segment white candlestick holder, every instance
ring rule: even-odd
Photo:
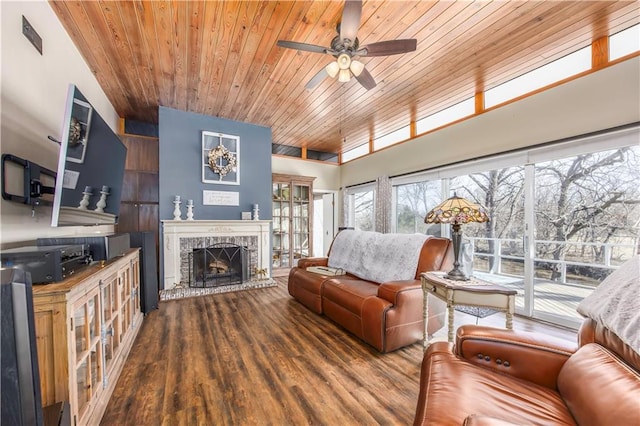
[[[180,206],[181,202],[178,200],[174,200],[173,202],[174,206],[174,210],[173,212],[174,218],[172,219],[177,220],[182,220],[181,217],[181,213]]]
[[[88,207],[90,200],[91,195],[93,195],[92,190],[88,187],[82,192],[83,196],[79,204],[78,209],[84,210],[88,210]]]
[[[100,199],[96,205],[96,207],[95,211],[99,213],[104,213],[104,209],[106,206],[106,199],[109,194],[110,194],[108,190],[105,191],[103,186],[103,190],[100,191],[100,195],[101,193]]]
[[[194,220],[193,211],[193,204],[187,204],[187,220]]]

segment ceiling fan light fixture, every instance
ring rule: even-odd
[[[349,69],[352,62],[351,58],[348,54],[344,53],[343,53],[338,56],[338,57],[336,61],[341,71],[342,70],[347,70]]]
[[[354,76],[357,77],[361,74],[364,69],[365,65],[361,62],[356,60],[353,60],[350,65],[350,69]]]
[[[325,69],[327,73],[331,78],[335,78],[340,70],[338,63],[334,61],[327,65]]]
[[[349,82],[351,77],[351,72],[348,70],[350,69],[341,69],[339,73],[338,81],[344,83]]]

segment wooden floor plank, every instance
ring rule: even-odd
[[[319,425],[406,425],[412,422],[417,401],[422,346],[418,343],[389,354],[380,354],[323,316],[316,315],[294,300],[287,293],[286,278],[278,278],[276,287],[162,302],[160,308],[147,315],[121,375],[102,421],[102,425]],[[575,342],[575,332],[548,326],[516,317],[513,328],[540,331]],[[504,327],[504,315],[500,313],[478,320],[480,324]],[[477,322],[475,317],[456,312],[455,325]],[[435,335],[441,340],[447,334],[445,328]]]

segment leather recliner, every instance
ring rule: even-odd
[[[586,319],[578,333],[578,346],[541,334],[491,328],[482,326],[466,325],[458,328],[455,345],[441,341],[430,345],[425,353],[422,364],[419,396],[414,425],[465,425],[469,426],[490,425],[640,425],[640,355],[609,330],[590,319]]]
[[[301,259],[296,267],[292,268],[289,275],[288,288],[289,294],[302,304],[317,314],[323,314],[381,352],[386,353],[414,343],[422,338],[423,330],[423,295],[420,279],[421,272],[429,271],[450,270],[453,260],[451,241],[445,238],[431,237],[425,241],[421,251],[414,279],[408,280],[400,280],[378,283],[362,279],[349,273],[338,276],[329,276],[321,275],[305,270],[311,266],[328,266],[328,258],[311,258]],[[443,302],[434,298],[429,298],[429,315],[427,330],[429,334],[433,334],[443,326],[445,306]]]

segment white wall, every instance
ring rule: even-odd
[[[410,141],[350,162],[341,166],[341,187],[371,181],[384,174],[391,176],[417,171],[437,166],[538,144],[640,121],[640,56],[582,77],[559,86]]]
[[[275,173],[310,176],[316,177],[313,186],[314,192],[318,192],[337,191],[340,186],[340,166],[328,163],[324,164],[320,162],[309,161],[293,158],[289,158],[281,156],[272,156],[272,172]]]
[[[118,128],[118,116],[93,74],[69,37],[47,1],[0,1],[1,37],[1,59],[0,148],[2,153],[9,153],[33,162],[51,170],[56,171],[59,146],[47,139],[48,135],[60,139],[67,90],[70,83],[75,84],[115,132]],[[0,206],[0,247],[5,248],[40,237],[108,232],[113,230],[112,226],[84,228],[80,227],[51,228],[51,207],[38,207],[33,217],[29,206],[2,200]],[[22,15],[24,15],[43,40],[43,56],[34,48],[22,33]],[[12,173],[7,179],[13,188],[16,179],[22,180],[21,174]]]

